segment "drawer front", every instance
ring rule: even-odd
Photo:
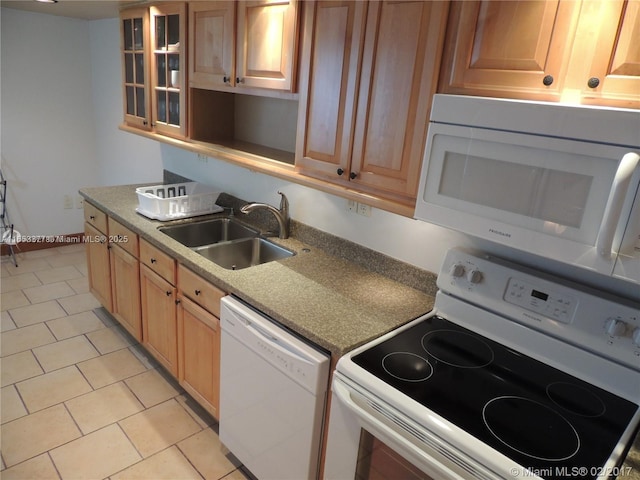
[[[89,223],[99,230],[101,233],[106,234],[108,233],[107,226],[107,215],[102,211],[96,207],[89,203],[85,201],[84,204],[84,215],[85,221]]]
[[[176,283],[176,278],[175,263],[174,259],[143,239],[140,239],[140,260],[152,270],[169,282],[174,286]]]
[[[109,238],[110,242],[119,246],[134,257],[139,258],[139,248],[138,235],[133,232],[109,216],[108,221]]]
[[[220,314],[220,300],[226,293],[208,282],[201,277],[182,265],[178,265],[178,287],[182,294],[194,301],[206,309],[218,318]]]

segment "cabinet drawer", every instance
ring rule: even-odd
[[[140,251],[140,260],[151,269],[170,283],[174,285],[176,284],[175,279],[175,263],[174,259],[157,248],[145,240],[141,238],[139,247]]]
[[[217,317],[220,315],[220,299],[227,294],[182,265],[178,265],[178,286],[184,295],[192,299]]]
[[[108,220],[109,242],[116,244],[130,254],[138,259],[139,253],[138,236],[130,230],[109,216]]]
[[[101,233],[106,234],[108,233],[107,226],[107,215],[102,211],[88,202],[84,202],[84,215],[85,221],[89,223],[98,229]]]

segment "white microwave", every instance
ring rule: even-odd
[[[640,111],[449,95],[435,95],[424,158],[415,213],[416,218],[523,251],[640,284]]]

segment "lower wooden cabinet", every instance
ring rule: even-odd
[[[220,347],[220,330],[219,319],[181,294],[178,309],[178,378],[180,385],[210,413],[215,417],[219,418]]]
[[[109,247],[107,240],[107,236],[98,230],[88,222],[85,222],[86,249],[87,255],[87,263],[89,287],[91,292],[96,298],[107,310],[112,311],[112,298]]]
[[[148,266],[143,264],[140,268],[140,280],[143,339],[142,343],[149,352],[172,374],[177,377],[178,372],[177,357],[177,308],[176,304],[177,292],[176,288],[149,268]]]
[[[111,313],[130,334],[138,341],[142,341],[142,334],[140,294],[140,268],[138,259],[123,249],[118,246],[112,246],[110,250],[110,261],[112,285],[112,308]]]

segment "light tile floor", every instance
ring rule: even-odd
[[[81,244],[18,254],[18,268],[6,257],[2,257],[0,289],[1,322],[0,371],[1,388],[0,411],[1,479],[42,479],[209,479],[244,480],[251,477],[232,455],[228,455],[218,439],[216,422],[187,395],[105,311],[88,291],[85,252]]]

